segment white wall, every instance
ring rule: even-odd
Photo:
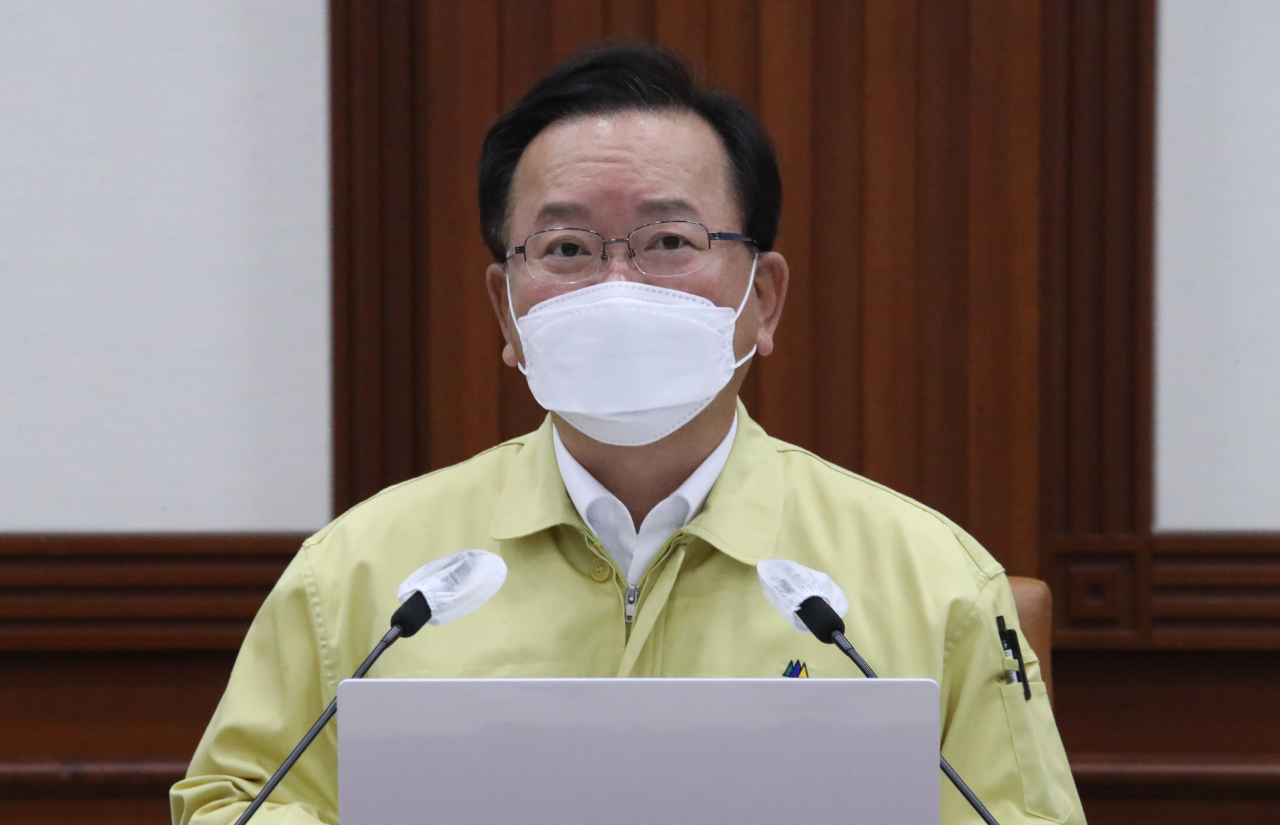
[[[331,490],[327,6],[320,0],[57,0],[0,0],[0,531],[212,531],[313,529],[329,518]]]
[[[1159,10],[1157,110],[1156,359],[1156,528],[1163,530],[1280,530],[1280,3],[1275,0],[1162,0]]]

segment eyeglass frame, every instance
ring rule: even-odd
[[[635,228],[625,237],[609,239],[594,230],[578,227],[555,227],[542,230],[530,234],[521,245],[508,248],[505,254],[507,261],[518,253],[529,266],[526,249],[529,240],[535,236],[546,232],[567,231],[587,232],[601,239],[602,243],[601,261],[605,263],[609,260],[607,247],[612,244],[625,243],[628,251],[627,255],[638,271],[650,277],[661,278],[674,278],[687,276],[699,272],[701,268],[677,275],[660,276],[644,272],[636,260],[636,252],[629,241],[636,233],[653,226],[670,223],[677,223],[697,225],[706,232],[709,244],[713,241],[745,242],[756,246],[756,241],[748,235],[729,232],[711,232],[702,222],[682,219],[669,219],[645,224]],[[561,281],[567,284],[582,282],[596,276],[604,267],[600,267],[593,275],[574,281]],[[530,269],[529,275],[539,281],[538,276]]]

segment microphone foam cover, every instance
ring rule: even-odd
[[[395,612],[391,619],[391,625],[401,627],[400,638],[406,638],[412,636],[432,617],[431,609],[421,591],[415,591]]]
[[[821,597],[830,605],[838,617],[843,616],[849,610],[849,603],[842,590],[824,573],[785,559],[768,559],[757,563],[757,570],[765,596],[773,606],[787,618],[795,629],[803,633],[810,630],[795,613],[806,600],[814,596]]]
[[[429,563],[418,569],[403,581],[397,591],[398,599],[404,604],[416,592],[421,592],[430,608],[429,625],[440,625],[468,614],[483,604],[497,592],[506,580],[507,568],[504,561],[494,553],[476,549],[469,549]]]
[[[821,596],[812,596],[805,600],[796,612],[797,616],[821,642],[833,644],[832,634],[837,631],[843,634],[845,627],[843,620],[827,602]]]

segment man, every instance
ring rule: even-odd
[[[1017,628],[1015,608],[1001,567],[959,527],[919,504],[766,435],[735,400],[752,356],[769,356],[786,295],[788,265],[772,248],[782,196],[775,159],[761,126],[727,96],[698,90],[683,65],[660,50],[632,47],[589,52],[555,69],[494,125],[485,142],[480,171],[481,220],[493,259],[486,282],[506,343],[502,359],[525,372],[537,400],[552,413],[541,428],[456,466],[392,487],[346,513],[307,542],[265,603],[246,639],[229,686],[184,779],[171,792],[175,823],[231,823],[379,639],[388,625],[399,581],[426,562],[471,547],[499,553],[510,569],[504,587],[476,613],[389,649],[370,677],[778,676],[796,659],[815,677],[854,677],[858,671],[835,648],[796,633],[763,597],[754,564],[780,557],[826,572],[848,593],[859,652],[884,676],[930,677],[941,685],[944,753],[1002,823],[1084,821],[1033,653],[1026,651],[1032,694],[1007,682],[996,616]],[[330,725],[257,815],[259,822],[336,822],[336,734]],[[947,785],[941,793],[944,823],[979,821],[960,795]]]

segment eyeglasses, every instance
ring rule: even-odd
[[[607,245],[625,243],[628,249],[628,256],[640,272],[650,277],[665,278],[693,274],[707,265],[712,257],[711,241],[735,241],[755,244],[748,235],[726,232],[709,232],[703,224],[691,221],[661,221],[636,228],[625,238],[607,239],[594,231],[577,228],[560,228],[541,231],[530,235],[522,245],[510,248],[505,252],[508,259],[518,254],[522,255],[534,279],[561,284],[572,284],[595,278],[608,262]]]

